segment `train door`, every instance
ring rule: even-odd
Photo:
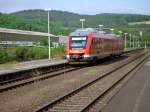
[[[102,54],[103,56],[105,51],[104,46],[104,40],[105,39],[101,38],[101,45],[102,51],[101,49],[102,52]]]
[[[103,42],[102,38],[99,38],[99,44],[100,54],[103,54],[104,50],[103,52]]]

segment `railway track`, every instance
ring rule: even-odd
[[[0,82],[0,86],[12,83],[23,80],[31,78],[38,76],[45,75],[45,74],[54,72],[60,70],[68,68],[70,68],[70,66],[66,64],[59,64],[61,65],[47,66],[39,68],[37,68],[30,70],[25,70],[13,73],[10,75],[9,73],[5,75],[1,75],[0,77],[4,77],[5,78],[1,78]]]
[[[49,102],[48,102],[42,106],[34,110],[34,112],[44,112],[48,111],[49,112],[58,111],[58,112],[62,111],[67,112],[65,111],[76,112],[81,112],[88,111],[94,105],[96,101],[104,96],[110,91],[117,85],[132,71],[144,61],[149,55],[148,53],[146,54],[142,54],[121,65],[120,65],[117,67],[94,80],[87,83],[63,96],[60,97],[53,101]]]
[[[34,77],[22,78],[17,80],[13,80],[7,81],[0,85],[0,93],[3,92],[8,91],[6,90],[11,90],[16,88],[19,87],[29,84],[39,81],[54,77],[61,75],[65,73],[71,72],[77,70],[87,67],[91,66],[89,65],[85,65],[87,66],[74,67],[68,66],[61,69],[57,69],[57,71],[54,71],[50,73],[49,72],[47,73],[46,71],[44,75],[38,75]],[[103,59],[102,61],[101,59],[101,64],[106,62],[109,60],[107,59]],[[117,58],[113,59],[110,59],[110,61],[114,61],[119,59]]]
[[[43,73],[40,73],[40,75],[35,75],[34,77],[19,78],[19,79],[12,80],[6,81],[0,84],[0,93],[8,90],[15,89],[15,88],[23,86],[29,84],[39,81],[43,80],[57,76],[61,75],[62,74],[77,70],[84,68],[89,66],[89,65],[77,67],[72,67],[68,65],[66,67],[65,64],[63,68],[61,67],[58,68],[54,70],[55,69],[53,69],[49,71],[45,71],[43,75],[41,75]],[[109,60],[107,59],[103,59],[99,61],[101,61],[101,64],[106,62]],[[110,61],[114,61],[119,59],[120,58],[116,58],[114,59],[110,59]],[[52,71],[51,72],[51,73],[48,72]]]
[[[78,67],[72,68],[74,67],[67,67],[69,68],[65,68],[61,70],[60,70],[50,73],[43,75],[30,78],[17,80],[8,82],[0,86],[0,92],[3,92],[8,90],[15,89],[15,88],[23,86],[29,84],[39,81],[43,80],[57,76],[58,76],[65,73],[77,70],[78,69],[82,69]]]
[[[24,80],[38,76],[48,74],[46,73],[51,73],[56,71],[68,68],[70,68],[70,67],[69,65],[65,63],[65,64],[56,65],[48,67],[48,66],[43,67],[31,70],[25,70],[17,72],[10,74],[12,73],[9,73],[5,75],[1,75],[0,78],[0,86],[12,83],[19,81]],[[123,53],[129,54],[127,53],[133,53],[134,51],[127,51]],[[140,50],[142,49],[137,49]],[[136,51],[138,50],[134,50]]]
[[[57,76],[61,75],[61,74],[73,71],[84,68],[85,67],[87,66],[75,67],[71,67],[68,65],[64,65],[62,68],[62,64],[61,66],[59,66],[56,68],[55,66],[53,67],[49,70],[47,70],[41,73],[36,73],[36,75],[31,75],[33,76],[27,75],[27,77],[22,77],[17,79],[7,80],[9,81],[0,82],[0,93],[8,90],[15,89],[15,88],[23,86],[29,84],[39,81],[43,80]],[[132,52],[125,52],[129,54],[132,53],[134,52]]]

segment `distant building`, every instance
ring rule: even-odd
[[[60,35],[59,38],[59,43],[64,44],[62,45],[66,45],[67,36],[64,36]]]
[[[32,41],[0,41],[0,45],[3,46],[28,46],[29,47],[34,46],[34,45]]]

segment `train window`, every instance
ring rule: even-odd
[[[91,45],[91,49],[94,49],[94,40],[93,38]]]
[[[93,38],[91,45],[91,48],[94,49],[99,49],[100,47],[100,40],[96,38]]]
[[[70,41],[70,47],[73,48],[85,48],[86,46],[87,37],[72,37]]]

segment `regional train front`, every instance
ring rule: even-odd
[[[66,57],[69,63],[72,64],[86,63],[90,62],[91,58],[90,60],[90,46],[92,38],[91,34],[92,35],[89,31],[83,29],[79,29],[72,33],[70,35],[68,38],[66,48],[67,46],[66,53]]]

